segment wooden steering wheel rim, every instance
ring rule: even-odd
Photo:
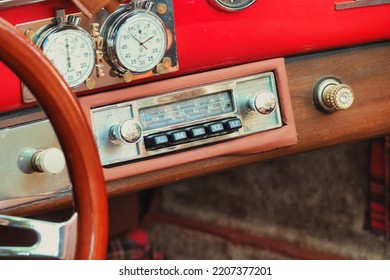
[[[107,197],[104,178],[95,142],[88,124],[75,96],[60,75],[37,47],[27,40],[25,36],[12,25],[0,17],[0,61],[2,61],[20,77],[33,93],[46,113],[52,124],[63,149],[68,166],[69,175],[73,185],[73,191],[76,211],[78,212],[78,223],[76,255],[76,259],[104,259],[106,254],[108,235],[108,216]]]

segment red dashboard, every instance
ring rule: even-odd
[[[90,209],[79,211],[81,226],[91,216],[103,225],[90,226],[104,234],[107,219],[90,214],[101,210],[102,217],[106,215],[106,195],[113,197],[215,172],[344,143],[368,139],[388,134],[390,130],[390,97],[388,93],[390,77],[390,0],[320,0],[314,1],[214,0],[24,0],[0,0],[0,91],[0,145],[3,149],[0,165],[0,211],[6,214],[26,215],[70,206],[73,191],[83,204],[92,201]],[[89,17],[83,14],[73,3],[95,5],[103,2],[118,9],[98,9]],[[260,173],[255,182],[267,186]],[[6,64],[21,76],[23,82],[8,68]],[[79,230],[88,238],[96,235]],[[35,98],[41,102],[42,107],[35,106]],[[332,169],[340,164],[332,160]],[[103,249],[104,244],[96,239]]]
[[[173,0],[179,71],[164,77],[178,76],[276,57],[284,57],[305,53],[348,46],[359,45],[372,42],[383,41],[390,38],[388,28],[390,24],[390,5],[380,5],[341,10],[336,10],[335,4],[343,0],[333,1],[328,0],[312,1],[288,2],[279,0],[275,1],[257,1],[251,6],[244,10],[237,12],[223,12],[214,8],[205,0]],[[79,11],[69,1],[59,0],[51,0],[26,6],[4,9],[0,10],[0,16],[15,25],[27,22],[53,17],[53,11],[57,8],[65,8],[66,13]],[[20,83],[17,77],[7,69],[4,65],[0,65],[1,80],[0,87],[1,96],[0,111],[7,111],[25,106],[22,101]],[[123,88],[133,83],[118,86]],[[162,76],[151,79],[162,79]]]

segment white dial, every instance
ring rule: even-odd
[[[208,0],[209,3],[216,8],[224,11],[228,11],[232,12],[241,10],[247,8],[255,2],[257,0]]]
[[[74,88],[82,84],[86,80],[88,79],[93,70],[95,62],[95,54],[93,41],[85,31],[75,28],[69,28],[67,29],[62,29],[47,36],[43,42],[41,47],[44,53],[57,69],[63,77],[70,87]]]
[[[141,73],[146,72],[154,68],[162,59],[165,53],[167,45],[167,37],[164,25],[160,19],[152,14],[147,12],[137,12],[126,19],[118,28],[113,41],[114,50],[117,64],[119,64],[119,70],[124,71],[128,70]]]

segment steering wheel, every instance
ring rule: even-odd
[[[46,113],[52,124],[64,152],[68,167],[70,179],[72,183],[75,208],[76,213],[68,223],[56,225],[46,225],[46,222],[0,215],[0,225],[8,225],[16,227],[28,227],[33,229],[42,228],[56,228],[51,236],[47,231],[46,234],[49,242],[53,243],[54,235],[59,235],[59,244],[50,245],[60,247],[67,252],[75,251],[75,255],[66,253],[65,258],[88,259],[104,259],[106,254],[108,235],[108,214],[107,197],[104,178],[94,138],[77,100],[61,76],[38,48],[27,40],[25,36],[12,25],[0,17],[0,59],[22,79],[35,96]],[[77,238],[75,250],[70,247],[69,237],[74,240],[74,235],[68,233],[77,227]],[[6,252],[14,255],[16,251],[3,246],[0,250],[0,254]],[[23,255],[30,254],[23,251],[18,251]],[[77,218],[77,226],[74,225]]]

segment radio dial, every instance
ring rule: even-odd
[[[273,93],[267,90],[263,90],[263,91],[258,92],[255,96],[248,101],[247,104],[248,109],[252,111],[256,111],[261,114],[266,115],[272,113],[276,107],[277,103],[276,104],[276,99]]]
[[[124,143],[136,143],[141,139],[142,135],[142,128],[139,122],[136,121],[131,119],[130,119],[122,121],[120,124],[113,124],[109,130],[109,136],[112,141],[117,144]]]

